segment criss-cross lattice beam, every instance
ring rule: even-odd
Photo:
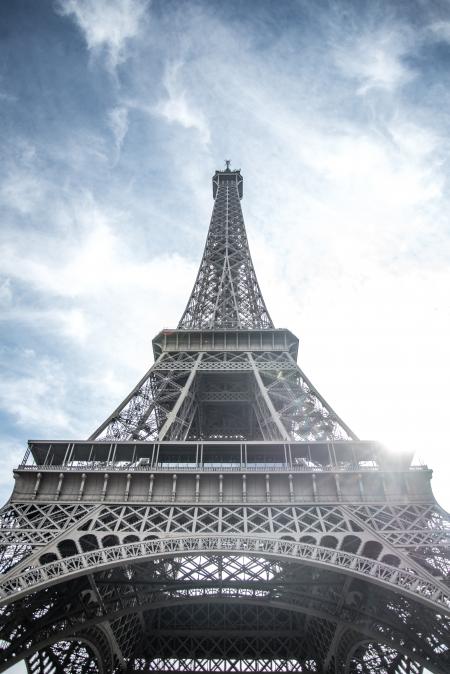
[[[197,278],[186,308],[180,321],[179,328],[271,328],[273,325],[263,299],[256,276],[250,254],[240,202],[239,192],[242,187],[242,178],[239,171],[216,172],[214,179],[216,183],[215,200],[211,221],[203,256]]]
[[[141,440],[169,439],[184,440],[191,436],[207,438],[212,432],[216,438],[233,436],[233,428],[211,431],[202,414],[204,405],[213,405],[218,418],[226,419],[222,402],[227,402],[223,396],[214,396],[204,389],[206,378],[198,383],[198,375],[229,373],[241,378],[243,391],[246,387],[250,397],[246,399],[253,410],[261,436],[268,440],[301,440],[305,441],[355,439],[355,435],[320,395],[287,352],[222,352],[164,352],[144,377],[110,417],[97,429],[90,439]],[[241,421],[239,435],[247,440],[258,437],[246,413],[247,423]],[[245,410],[241,404],[239,410]]]
[[[308,631],[307,642],[312,644],[316,656],[322,661],[333,632],[333,624],[342,620],[356,630],[343,640],[350,647],[364,636],[375,643],[384,643],[429,664],[432,671],[443,672],[449,656],[443,653],[442,667],[438,667],[443,643],[447,642],[448,628],[440,616],[406,598],[381,588],[379,592],[366,596],[364,610],[355,608],[355,602],[346,600],[340,614],[336,604],[343,578],[330,569],[317,576],[317,570],[290,563],[286,565],[240,556],[232,556],[223,560],[223,566],[218,558],[204,556],[194,559],[178,558],[147,564],[119,567],[112,571],[98,571],[96,581],[102,589],[102,609],[90,600],[85,604],[88,614],[76,623],[77,610],[76,603],[81,591],[73,587],[74,581],[65,584],[63,595],[53,586],[47,591],[32,594],[20,602],[27,603],[24,609],[32,622],[23,634],[14,636],[13,652],[17,656],[23,647],[43,640],[45,647],[68,634],[72,637],[82,629],[104,621],[107,615],[112,625],[120,624],[131,637],[128,643],[132,644],[135,632],[133,626],[137,621],[135,611],[145,611],[144,628],[152,634],[157,630],[198,627],[221,630],[230,637],[241,620],[250,629],[252,611],[258,607],[260,625],[287,630],[294,617],[299,636]],[[296,611],[287,621],[279,614],[270,616],[269,611]],[[422,641],[423,620],[427,623],[428,647]],[[220,607],[225,601],[229,605],[227,625]],[[52,597],[57,598],[60,613],[51,613]],[[229,567],[234,569],[231,581],[225,570]],[[266,591],[258,589],[264,581],[268,584]],[[9,649],[3,653],[7,663]],[[139,657],[139,646],[133,656]],[[305,623],[305,617],[309,615],[312,619]]]
[[[164,437],[172,439],[169,429],[172,425],[175,434],[184,438],[189,429],[186,420],[190,417],[189,413],[195,401],[190,389],[197,368],[201,359],[201,354],[180,354],[176,361],[177,367],[173,367],[174,358],[167,354],[163,354],[146,374],[122,403],[118,407],[92,435],[91,440],[102,438],[122,440],[124,439],[151,440],[157,439],[162,430]]]

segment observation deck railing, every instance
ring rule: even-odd
[[[200,472],[223,473],[264,473],[268,472],[291,473],[319,473],[352,472],[358,473],[367,472],[383,472],[384,469],[377,465],[368,466],[356,464],[315,466],[266,464],[249,464],[245,465],[229,464],[216,464],[188,465],[181,463],[167,463],[155,465],[135,465],[122,462],[110,463],[86,461],[75,464],[20,464],[16,470],[23,471],[37,471],[82,472],[87,470],[91,472],[140,472],[147,473],[162,472],[191,473]],[[428,465],[411,465],[405,470],[410,471],[424,471],[429,470]],[[387,470],[392,473],[392,467]],[[400,469],[403,473],[405,468]]]

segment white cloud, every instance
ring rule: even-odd
[[[10,279],[8,278],[1,282],[0,283],[0,307],[6,307],[10,305],[12,301],[13,294],[12,293]]]
[[[4,347],[0,352],[0,361],[4,374],[0,382],[0,406],[22,426],[28,427],[32,426],[44,429],[48,432],[67,433],[72,427],[69,417],[65,411],[66,381],[64,371],[59,363],[49,358],[39,358],[35,351],[28,349],[15,351]],[[12,361],[15,365],[10,370]]]
[[[118,106],[109,111],[108,118],[108,124],[113,134],[115,143],[116,153],[116,160],[118,159],[125,137],[127,133],[129,124],[128,115],[128,109],[124,106]]]
[[[335,55],[336,62],[346,76],[354,78],[359,82],[358,93],[364,94],[374,89],[386,90],[393,93],[397,88],[414,79],[415,73],[406,63],[404,58],[408,53],[410,49],[409,39],[404,32],[383,26],[381,30],[356,38],[353,42],[345,41],[343,45],[336,48]]]
[[[0,316],[0,322],[4,325],[14,325],[24,327],[28,330],[36,325],[39,325],[40,336],[60,335],[62,337],[67,338],[81,345],[85,343],[90,331],[90,329],[83,312],[80,308],[48,309],[38,309],[32,306],[11,306],[11,300],[9,300],[9,307],[3,310]],[[1,287],[0,289],[0,307],[1,305]]]
[[[171,123],[177,123],[187,129],[193,129],[197,131],[203,144],[207,146],[210,141],[210,131],[207,119],[203,113],[192,101],[192,97],[189,97],[182,83],[181,73],[183,66],[181,62],[176,62],[169,65],[166,70],[164,78],[164,86],[167,93],[167,97],[160,101],[155,107],[154,111]]]
[[[67,254],[72,245],[70,233],[56,241],[50,236],[41,235],[38,248],[27,251],[23,249],[23,240],[27,235],[18,236],[15,242],[0,248],[0,256],[3,260],[3,271],[13,279],[22,281],[48,298],[54,297],[97,300],[111,292],[128,292],[158,288],[162,273],[170,293],[171,286],[170,279],[178,288],[180,280],[171,273],[174,266],[184,273],[185,261],[179,256],[159,256],[140,263],[134,258],[131,250],[127,248],[126,237],[121,238],[113,229],[122,227],[125,231],[128,225],[126,216],[110,209],[104,211],[89,197],[84,201],[79,201],[80,208],[74,225],[80,232],[76,248]]]
[[[34,212],[41,203],[45,196],[47,191],[47,186],[45,180],[38,176],[37,172],[32,171],[18,167],[11,170],[3,182],[0,186],[0,198],[4,205],[17,211],[23,215],[28,215]]]
[[[112,410],[152,362],[151,339],[165,325],[175,325],[187,299],[185,290],[195,281],[195,266],[178,255],[161,255],[140,261],[127,241],[129,234],[127,218],[123,213],[100,208],[89,195],[83,201],[75,192],[72,197],[77,206],[75,219],[70,228],[58,233],[58,237],[40,232],[39,237],[30,239],[27,232],[17,231],[0,251],[3,271],[8,274],[10,288],[19,283],[22,290],[14,305],[5,307],[2,321],[20,331],[25,328],[30,338],[37,333],[40,342],[55,344],[62,343],[66,356],[64,368],[39,354],[32,354],[38,363],[27,369],[30,375],[6,376],[0,386],[0,406],[12,415],[20,426],[39,427],[50,416],[54,425],[64,436],[84,428],[86,434]],[[25,362],[22,354],[15,354],[13,359]],[[83,361],[83,370],[76,364],[81,357]],[[26,399],[27,390],[33,401]]]
[[[113,69],[119,64],[125,61],[127,57],[127,48],[130,41],[138,36],[145,22],[146,15],[150,0],[59,0],[58,9],[61,14],[73,17],[83,33],[88,49],[95,54],[105,49],[107,55],[108,65]]]
[[[439,20],[431,23],[428,27],[429,32],[433,35],[436,40],[441,40],[445,42],[450,42],[450,21],[443,20]]]

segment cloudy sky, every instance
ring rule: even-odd
[[[0,353],[1,479],[2,501],[12,489],[11,469],[23,455],[28,438],[86,438],[133,386],[152,362],[151,339],[162,327],[175,327],[187,300],[201,256],[212,205],[211,175],[228,157],[244,174],[243,208],[255,266],[268,306],[277,327],[288,327],[301,338],[299,364],[340,415],[364,439],[378,439],[394,449],[411,449],[436,472],[432,483],[441,505],[450,507],[447,485],[450,417],[449,298],[450,3],[446,0],[369,1],[159,0],[5,0],[0,7],[0,210],[0,298],[2,343]]]

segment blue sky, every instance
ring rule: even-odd
[[[0,167],[0,299],[2,342],[0,353],[1,488],[4,501],[12,488],[11,470],[23,454],[27,438],[86,438],[132,387],[151,363],[151,338],[164,326],[175,326],[183,310],[198,267],[212,207],[210,176],[228,157],[245,175],[243,208],[255,266],[268,307],[278,327],[288,327],[301,338],[299,363],[330,403],[360,437],[377,439],[396,449],[412,449],[435,470],[433,485],[441,504],[447,507],[449,388],[449,272],[450,4],[446,1],[365,2],[249,1],[70,0],[58,2],[10,0],[0,4],[0,140],[3,160]]]

